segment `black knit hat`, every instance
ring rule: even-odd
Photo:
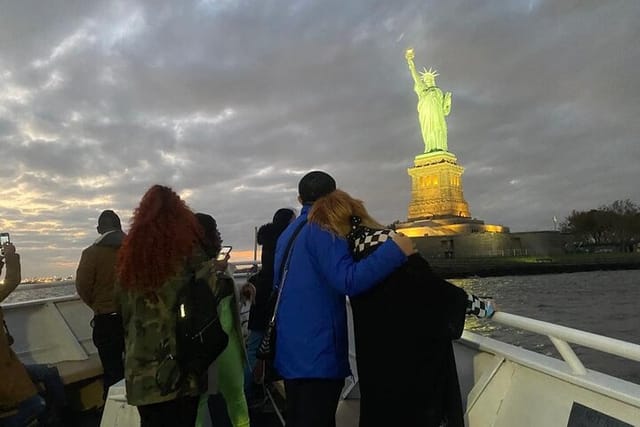
[[[321,171],[313,171],[306,174],[300,181],[298,185],[298,190],[302,203],[312,203],[318,199],[336,190],[336,181],[328,174]]]
[[[122,230],[120,219],[116,213],[112,210],[105,210],[98,216],[98,227],[105,230],[109,230],[113,229]]]

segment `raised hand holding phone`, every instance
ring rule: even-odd
[[[217,257],[217,259],[218,261],[227,260],[230,258],[230,253],[232,249],[232,246],[223,246],[220,251]]]
[[[9,233],[2,232],[1,234],[0,232],[0,255],[5,255],[5,248],[9,248],[8,247],[11,243],[10,237]]]
[[[225,272],[228,266],[228,261],[230,257],[230,252],[232,248],[231,246],[223,246],[215,260],[213,260],[213,265],[215,270],[219,272]]]

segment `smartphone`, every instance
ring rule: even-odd
[[[217,260],[224,260],[231,251],[232,250],[232,246],[223,246],[220,251],[218,255]]]
[[[9,233],[2,232],[1,234],[0,232],[0,252],[3,256],[4,254],[4,245],[11,242]]]

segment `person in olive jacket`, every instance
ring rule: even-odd
[[[124,346],[124,334],[119,306],[115,294],[116,266],[117,254],[125,236],[121,228],[120,218],[113,210],[105,210],[99,215],[97,229],[100,235],[96,241],[82,252],[76,275],[76,287],[78,295],[95,313],[92,321],[93,329],[93,341],[97,349],[104,371],[103,382],[104,386],[103,397],[106,398],[109,387],[124,378],[124,364],[123,360]]]
[[[0,306],[0,422],[0,426],[7,425],[22,425],[35,418],[45,410],[45,403],[43,398],[39,395],[24,366],[11,348],[12,339],[4,321],[3,311]],[[17,287],[21,280],[20,258],[12,244],[8,243],[2,246],[4,255],[0,257],[0,276],[6,263],[6,274],[5,279],[0,285],[0,303]]]

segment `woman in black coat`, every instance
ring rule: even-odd
[[[464,426],[462,404],[452,345],[452,341],[462,335],[466,314],[474,314],[480,317],[490,317],[495,309],[490,301],[481,300],[435,275],[426,261],[419,253],[409,256],[408,261],[370,291],[350,300],[353,312],[357,367],[361,397],[360,404],[360,427],[383,426]],[[395,232],[386,228],[371,218],[362,203],[339,189],[334,192],[316,201],[309,215],[309,221],[314,222],[342,237],[347,239],[355,259],[365,258]]]

